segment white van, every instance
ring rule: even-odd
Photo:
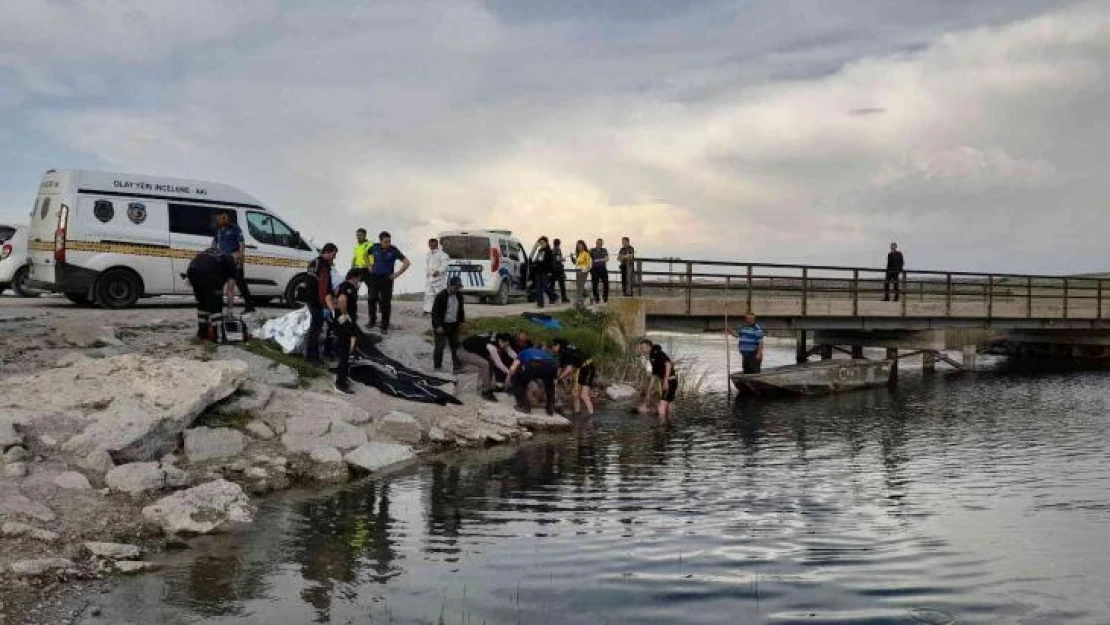
[[[186,278],[186,268],[197,252],[212,245],[218,214],[225,213],[243,229],[246,249],[246,280],[257,303],[264,304],[277,298],[290,303],[299,283],[307,279],[306,266],[317,254],[297,232],[254,198],[233,187],[217,183],[108,172],[71,170],[50,170],[45,173],[32,209],[29,242],[31,267],[30,286],[61,293],[77,304],[96,304],[114,309],[132,306],[139,297],[175,294],[193,294]]]
[[[462,282],[464,294],[477,296],[482,301],[491,300],[502,305],[508,304],[512,297],[527,295],[526,289],[528,274],[527,252],[516,237],[509,231],[493,230],[446,231],[439,235],[440,248],[451,258],[448,268],[448,278],[459,277]]]

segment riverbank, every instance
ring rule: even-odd
[[[186,301],[154,300],[128,312],[80,309],[54,297],[5,307],[0,315],[0,406],[0,444],[4,453],[0,481],[0,623],[44,622],[44,611],[62,588],[153,568],[143,557],[171,546],[188,545],[187,536],[226,531],[248,531],[260,497],[295,486],[326,487],[400,467],[422,455],[453,449],[512,443],[530,438],[535,431],[570,427],[565,418],[516,413],[508,399],[492,404],[474,395],[473,376],[460,375],[446,389],[459,395],[463,406],[440,406],[402,401],[360,384],[351,398],[328,392],[332,377],[324,372],[288,366],[238,347],[192,343],[194,310]],[[429,371],[432,351],[418,304],[398,302],[393,332],[379,346],[383,352],[415,370]],[[471,307],[467,311],[477,324],[483,315],[518,315],[532,306]],[[66,622],[59,612],[45,622]],[[275,317],[287,311],[272,309],[265,313]]]

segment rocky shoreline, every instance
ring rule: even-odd
[[[187,342],[188,321],[163,320],[143,325],[100,326],[70,309],[50,324],[36,318],[0,318],[4,333],[0,365],[28,372],[0,378],[0,589],[0,623],[32,622],[29,611],[65,584],[154,569],[142,556],[188,543],[189,537],[232,530],[248,531],[259,496],[289,488],[330,486],[400,467],[427,453],[527,440],[535,431],[568,429],[572,424],[565,417],[516,413],[507,399],[495,404],[476,397],[473,377],[462,375],[448,388],[465,402],[459,407],[401,401],[362,385],[351,398],[327,392],[329,378],[302,379],[294,369],[236,347],[211,348]],[[400,332],[380,344],[382,351],[412,367],[426,369],[431,347],[418,332]],[[89,316],[105,315],[107,311],[83,311]],[[180,319],[192,311],[170,311]]]

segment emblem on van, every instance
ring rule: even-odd
[[[114,208],[112,202],[105,200],[97,200],[94,204],[94,215],[101,223],[106,223],[112,220],[114,216]]]
[[[147,210],[144,203],[137,202],[128,203],[127,217],[134,223],[138,225],[144,222],[147,217]]]

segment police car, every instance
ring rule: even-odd
[[[27,285],[29,266],[27,246],[28,228],[24,226],[14,226],[0,225],[0,294],[10,288],[16,297],[32,297],[38,294]]]
[[[289,304],[306,278],[305,267],[317,254],[296,230],[258,200],[234,187],[210,182],[108,172],[78,170],[49,170],[44,174],[32,210],[29,234],[30,286],[63,294],[77,304],[95,304],[110,308],[127,308],[143,296],[193,294],[185,274],[189,263],[198,252],[212,245],[218,215],[224,213],[243,230],[245,245],[245,276],[255,301],[261,305],[278,298]]]
[[[439,235],[440,248],[451,258],[447,272],[448,279],[458,277],[462,282],[464,294],[476,296],[483,302],[491,301],[501,305],[507,305],[513,297],[526,297],[529,267],[527,253],[520,241],[507,230],[461,230],[444,232]]]

